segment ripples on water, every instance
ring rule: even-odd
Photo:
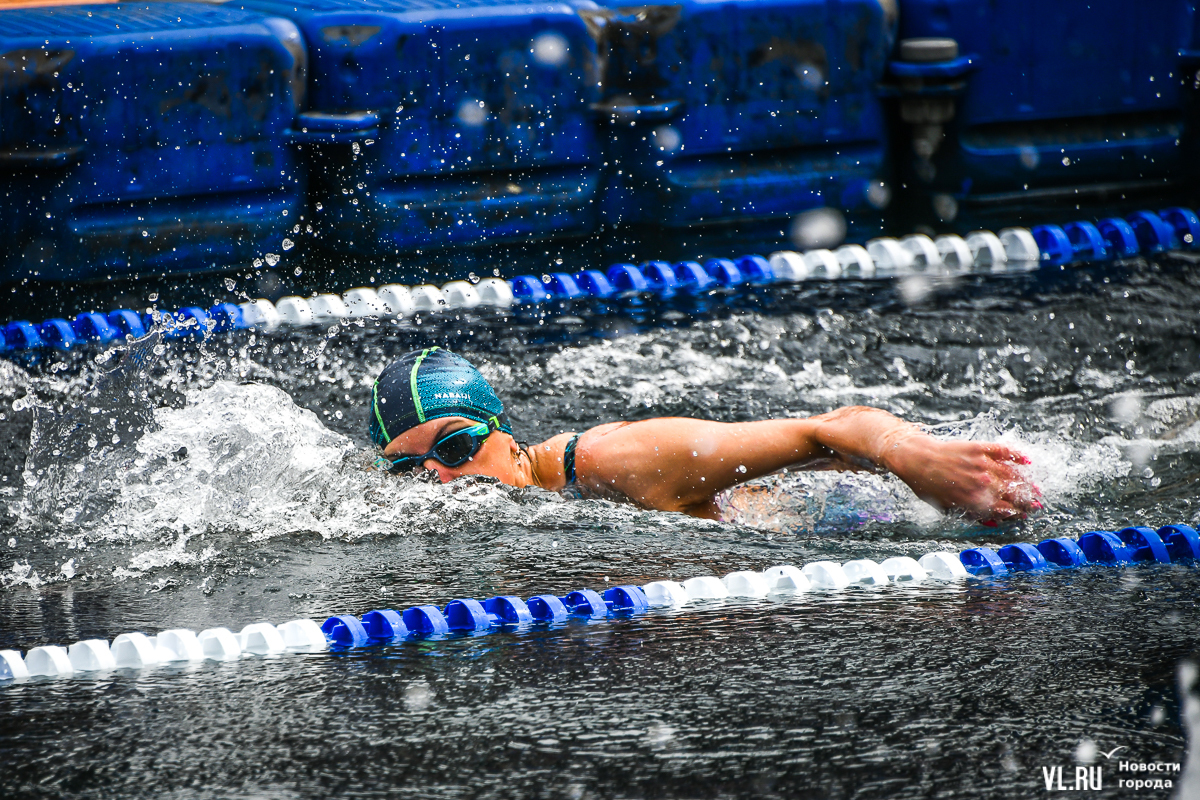
[[[423,330],[387,323],[217,338],[205,346],[173,344],[152,351],[145,381],[97,380],[116,360],[0,367],[6,444],[1,471],[0,647],[28,647],[142,628],[209,627],[512,593],[522,595],[831,558],[880,557],[1047,538],[1140,523],[1196,522],[1193,498],[1200,458],[1200,348],[1195,267],[1186,261],[944,286],[910,308],[889,288],[805,289],[758,309],[714,310],[691,325],[668,313],[662,326],[569,318],[511,325],[479,317]],[[1043,790],[1041,766],[1072,764],[1081,740],[1128,748],[1140,760],[1180,760],[1184,746],[1174,685],[1176,664],[1195,649],[1197,573],[1190,565],[1025,575],[958,588],[868,591],[651,614],[634,620],[354,652],[150,671],[0,688],[0,747],[23,756],[0,767],[0,785],[35,793],[310,796],[389,789],[414,796],[1025,796]],[[412,346],[445,343],[478,363],[505,400],[519,437],[531,441],[613,419],[685,414],[729,421],[817,413],[854,402],[880,406],[950,436],[1009,441],[1034,459],[1031,474],[1048,499],[1046,514],[997,530],[933,512],[892,477],[822,473],[776,476],[734,498],[743,516],[724,524],[468,480],[445,486],[367,471],[364,400],[379,369]],[[569,344],[554,341],[591,326],[596,334]]]

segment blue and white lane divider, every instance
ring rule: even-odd
[[[613,265],[606,271],[593,270],[470,282],[458,280],[442,285],[359,287],[340,294],[283,297],[275,304],[263,298],[239,304],[221,303],[208,308],[188,307],[154,316],[127,309],[79,314],[72,319],[52,318],[39,324],[18,320],[5,325],[0,336],[0,355],[48,349],[69,350],[88,342],[107,343],[127,337],[138,338],[160,323],[169,338],[201,338],[231,330],[253,328],[271,330],[284,326],[330,325],[345,319],[410,316],[486,306],[502,308],[586,299],[606,300],[644,293],[666,298],[748,286],[816,280],[895,278],[924,275],[929,277],[1026,270],[1032,267],[1111,259],[1177,249],[1200,250],[1200,220],[1194,210],[1170,207],[1159,212],[1139,211],[1127,217],[1054,225],[975,232],[965,237],[946,235],[933,238],[918,233],[901,239],[884,237],[831,250],[787,251],[729,259]]]
[[[905,556],[889,558],[880,563],[865,558],[847,562],[817,561],[804,566],[778,565],[761,572],[737,571],[723,577],[699,576],[681,582],[660,579],[642,586],[617,586],[600,593],[585,588],[560,596],[545,594],[532,597],[500,596],[481,601],[471,598],[454,599],[443,608],[423,604],[403,610],[377,609],[361,616],[335,614],[320,624],[311,619],[296,619],[278,626],[262,621],[245,626],[238,634],[222,626],[197,633],[187,629],[164,630],[153,637],[140,632],[121,633],[111,643],[103,639],[82,640],[67,647],[48,645],[31,648],[24,656],[16,650],[0,650],[0,681],[22,680],[33,676],[62,677],[121,668],[132,669],[183,662],[236,660],[245,654],[266,656],[286,652],[352,648],[404,640],[548,625],[579,619],[596,619],[637,614],[653,609],[730,598],[757,598],[814,591],[838,591],[851,587],[912,586],[931,580],[946,582],[975,577],[994,577],[1016,572],[1078,567],[1090,564],[1121,565],[1142,561],[1169,563],[1200,560],[1200,536],[1192,527],[1178,523],[1160,528],[1130,527],[1115,532],[1094,530],[1077,539],[1051,538],[1038,544],[1014,543],[995,550],[983,547],[953,552],[931,552],[917,560]]]

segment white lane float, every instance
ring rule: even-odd
[[[700,576],[686,580],[682,584],[691,601],[711,600],[728,598],[729,593],[723,582],[715,576]]]
[[[888,584],[890,580],[888,576],[878,563],[870,559],[858,559],[847,562],[842,565],[843,570],[851,585],[880,586]]]
[[[283,637],[275,626],[266,622],[260,622],[245,626],[238,635],[238,640],[243,651],[260,655],[270,655],[283,652],[286,648]]]
[[[778,251],[770,254],[768,261],[769,266],[777,281],[786,282],[799,282],[805,280],[809,275],[809,268],[803,256],[793,251]]]
[[[876,275],[876,264],[864,246],[853,244],[846,244],[833,251],[838,259],[844,278],[870,278]]]
[[[346,309],[350,318],[357,319],[388,316],[388,311],[386,306],[375,289],[367,287],[359,287],[347,291],[343,296]]]
[[[25,665],[30,676],[59,677],[68,677],[74,674],[74,669],[71,664],[67,650],[60,646],[48,645],[33,648],[25,655]]]
[[[76,642],[68,647],[68,657],[74,671],[79,672],[111,670],[116,668],[116,663],[107,641],[102,639],[93,639]]]
[[[806,565],[802,571],[809,581],[813,589],[822,590],[838,590],[846,588],[850,584],[850,580],[841,565],[832,561],[818,561]]]
[[[867,242],[866,248],[876,267],[876,275],[892,276],[903,275],[910,273],[913,265],[913,254],[897,240],[890,237],[880,237]]]
[[[151,639],[155,644],[160,663],[195,661],[202,661],[205,657],[202,647],[195,632],[188,629],[171,629],[160,633]]]
[[[841,262],[832,250],[825,249],[817,249],[805,252],[804,262],[808,268],[810,277],[817,279],[835,279],[840,277],[842,273]]]
[[[420,313],[438,312],[446,309],[446,301],[439,287],[428,285],[419,285],[411,288],[410,292],[415,312]]]
[[[379,289],[377,295],[385,310],[386,314],[399,317],[410,316],[415,313],[416,309],[409,287],[397,284],[388,284]]]
[[[279,315],[281,322],[290,326],[300,327],[314,324],[314,315],[312,309],[307,300],[303,298],[294,296],[288,296],[280,299],[274,306]]]
[[[782,594],[807,592],[812,588],[810,580],[799,568],[791,565],[777,565],[764,570],[763,575],[767,581],[769,588],[772,593]]]
[[[480,306],[482,301],[476,288],[467,281],[451,281],[441,287],[442,295],[448,309],[456,309],[460,308],[469,309]]]
[[[691,597],[683,586],[677,582],[669,580],[662,580],[649,583],[642,587],[645,594],[652,607],[680,607],[691,601]]]
[[[238,638],[226,627],[217,627],[202,631],[197,637],[202,649],[205,659],[219,661],[235,660],[241,656],[242,648]]]
[[[484,278],[475,287],[479,295],[482,304],[492,306],[505,308],[514,305],[515,301],[511,286],[507,281],[497,278]]]
[[[328,644],[324,634],[315,620],[305,618],[289,621],[277,627],[286,648],[294,650],[311,650],[326,649]]]
[[[898,556],[885,559],[879,566],[892,582],[898,584],[911,584],[923,582],[928,578],[928,572],[913,558],[906,556]]]
[[[320,294],[308,301],[313,315],[313,323],[325,325],[337,322],[351,316],[346,304],[341,296],[334,294]]]
[[[943,265],[941,254],[936,244],[929,236],[922,234],[913,234],[900,239],[900,244],[913,256],[912,267],[916,270],[924,272],[932,272],[940,269]]]
[[[957,553],[943,552],[929,553],[921,557],[919,564],[934,578],[940,580],[955,580],[965,578],[969,576]]]
[[[974,257],[971,249],[962,237],[952,234],[938,236],[934,241],[940,255],[942,262],[950,272],[966,272],[971,270],[974,264]]]
[[[759,598],[766,597],[770,592],[770,587],[767,580],[761,573],[750,571],[737,571],[724,576],[722,581],[730,597],[740,597]]]
[[[30,677],[28,669],[19,651],[13,650],[0,650],[0,680],[21,680]]]
[[[999,232],[998,237],[1004,248],[1008,261],[1038,263],[1041,259],[1041,252],[1030,230],[1019,227],[1004,228]]]
[[[971,252],[972,262],[976,267],[985,267],[995,271],[1003,271],[1007,262],[1008,257],[1003,244],[993,231],[980,230],[967,234],[966,243]]]
[[[262,298],[239,304],[239,308],[243,316],[243,321],[248,327],[271,331],[277,329],[284,321],[273,303],[266,299]]]
[[[118,635],[110,647],[117,668],[142,668],[155,665],[160,662],[155,641],[141,632],[132,632]]]

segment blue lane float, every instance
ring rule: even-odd
[[[998,576],[1007,574],[1008,566],[998,553],[987,547],[978,547],[963,551],[960,555],[960,561],[970,574],[976,576]]]
[[[1082,536],[1078,541],[1079,546],[1089,562],[1098,563],[1115,564],[1126,563],[1132,560],[1132,552],[1114,533],[1105,531],[1093,531]]]
[[[1046,569],[1048,566],[1048,562],[1039,549],[1028,543],[1016,543],[1001,547],[997,554],[1010,571],[1024,571]]]
[[[527,599],[505,594],[487,599],[457,598],[443,608],[423,604],[403,610],[375,609],[357,617],[347,614],[329,616],[320,626],[312,619],[298,619],[276,626],[263,621],[247,625],[238,635],[221,626],[199,633],[180,628],[151,636],[138,632],[123,633],[114,640],[93,639],[63,647],[48,645],[33,648],[24,655],[14,650],[0,650],[0,681],[24,680],[30,677],[68,677],[75,674],[189,661],[237,659],[244,654],[271,655],[287,651],[343,650],[392,644],[406,640],[524,630],[532,626],[560,625],[630,617],[653,609],[676,608],[699,602],[721,602],[730,598],[758,600],[771,596],[810,592],[838,592],[852,587],[871,591],[887,585],[915,587],[927,580],[947,581],[1005,578],[1015,573],[1047,571],[1091,565],[1112,567],[1147,562],[1165,564],[1200,560],[1200,536],[1190,525],[1174,524],[1155,529],[1142,526],[1086,533],[1077,541],[1063,537],[1044,540],[1037,545],[1019,542],[1006,545],[997,551],[981,546],[959,552],[933,552],[916,559],[899,555],[878,563],[866,558],[844,563],[816,561],[801,569],[791,565],[777,565],[762,572],[737,571],[720,578],[702,575],[681,582],[659,579],[643,586],[619,585],[600,593],[584,588],[559,596],[544,593]]]
[[[1066,538],[1056,538],[1043,541],[1037,545],[1037,549],[1048,563],[1061,567],[1076,567],[1085,565],[1089,561],[1076,541]]]
[[[919,235],[899,240],[885,237],[860,245],[798,253],[748,254],[732,259],[670,262],[653,259],[640,265],[621,263],[601,270],[484,279],[475,285],[455,280],[442,287],[389,285],[378,289],[359,286],[340,296],[326,293],[309,298],[287,297],[274,304],[264,298],[240,304],[218,303],[210,308],[188,307],[153,315],[126,309],[80,313],[70,320],[55,317],[38,324],[19,319],[3,326],[0,354],[16,355],[38,350],[69,350],[92,342],[103,346],[128,337],[139,338],[158,325],[169,339],[198,339],[242,329],[329,323],[348,318],[403,316],[481,307],[542,306],[547,304],[652,297],[663,301],[713,292],[737,293],[769,285],[840,278],[899,278],[918,273],[928,276],[999,272],[1010,262],[1019,270],[1038,265],[1058,266],[1115,259],[1170,249],[1200,250],[1200,218],[1190,209],[1175,207],[1158,212],[1139,211],[1126,218],[1002,230],[999,236],[983,230],[966,238],[944,235],[935,241]],[[620,311],[621,303],[603,305],[610,311]]]

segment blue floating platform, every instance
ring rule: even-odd
[[[288,21],[226,6],[168,2],[0,9],[0,53],[30,53],[24,65],[0,83],[0,232],[6,244],[0,256],[0,281],[24,278],[88,280],[150,272],[182,273],[248,263],[265,252],[282,253],[281,241],[304,211],[305,182],[286,134],[303,99],[306,53],[297,27]]]
[[[718,4],[689,0],[673,5],[626,7],[614,2],[579,10],[599,39],[604,97],[595,106],[598,119],[606,125],[608,173],[602,199],[602,216],[608,224],[645,223],[672,226],[787,216],[818,205],[869,211],[869,187],[886,177],[887,141],[882,104],[877,93],[891,43],[891,22],[878,2],[855,0],[830,4],[820,0],[739,0]]]
[[[404,250],[589,233],[595,226],[602,157],[589,106],[599,98],[595,73],[596,44],[576,9],[567,3],[455,2],[451,0],[301,0],[297,2],[257,0],[237,5],[290,18],[302,29],[310,54],[311,88],[307,110],[297,117],[295,137],[311,167],[317,241],[326,247],[367,255],[390,254]]]

